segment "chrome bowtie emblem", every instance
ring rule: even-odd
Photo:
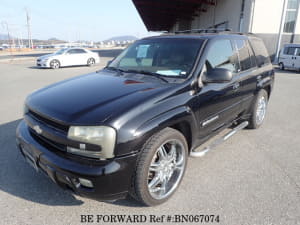
[[[43,133],[42,132],[42,129],[37,125],[36,125],[32,128],[39,134]]]

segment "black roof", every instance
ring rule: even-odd
[[[235,33],[231,32],[222,33],[197,33],[179,34],[173,33],[175,34],[170,33],[166,34],[161,34],[163,35],[157,36],[147,37],[142,40],[153,39],[157,39],[174,38],[178,39],[182,38],[189,39],[187,38],[194,39],[206,39],[225,38],[248,38],[249,36],[254,37],[256,37],[252,34]]]

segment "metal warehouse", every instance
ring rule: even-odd
[[[263,38],[271,56],[275,58],[284,43],[291,43],[300,42],[300,26],[298,14],[299,6],[299,0],[171,0],[133,0],[134,3],[141,17],[149,31],[164,31],[171,32],[192,29],[227,28],[235,32],[240,32],[253,33]]]

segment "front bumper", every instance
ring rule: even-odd
[[[44,68],[49,68],[50,66],[49,67],[49,62],[47,61],[37,61],[36,64],[36,66]]]
[[[71,190],[77,194],[86,197],[99,200],[113,200],[126,197],[131,184],[131,177],[134,171],[137,155],[132,155],[124,157],[116,158],[112,160],[102,161],[97,161],[97,163],[89,164],[83,161],[83,163],[63,157],[43,146],[34,139],[30,132],[26,124],[23,120],[19,125],[16,132],[17,144],[22,154],[25,158],[35,169],[44,173],[54,182],[62,188]],[[92,182],[94,188],[87,187],[80,184],[79,178],[88,180]]]

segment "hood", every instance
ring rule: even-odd
[[[39,59],[43,60],[44,59],[49,58],[56,55],[57,54],[51,53],[53,54],[49,54],[41,56],[37,59]]]
[[[81,76],[52,85],[35,92],[28,97],[26,103],[29,108],[34,111],[43,115],[68,124],[93,125],[101,123],[117,114],[127,111],[152,98],[151,96],[156,95],[166,89],[169,85],[158,81],[148,82],[126,78],[121,76],[116,76],[109,72],[102,71],[100,72]]]

